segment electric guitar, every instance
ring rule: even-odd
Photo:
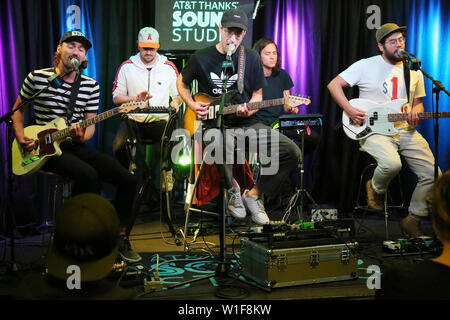
[[[349,138],[355,140],[364,139],[374,134],[380,134],[390,136],[397,134],[398,130],[394,126],[394,122],[406,120],[408,113],[401,113],[401,107],[408,102],[404,99],[398,99],[385,103],[381,104],[365,99],[356,98],[349,101],[352,106],[366,112],[366,117],[365,122],[361,125],[357,125],[351,120],[346,112],[343,111],[342,120],[344,131]],[[418,114],[419,119],[430,119],[436,117],[436,112],[423,112]],[[441,118],[450,117],[450,112],[438,112],[437,117]]]
[[[208,95],[203,93],[197,93],[194,97],[195,101],[210,103],[207,117],[204,119],[197,118],[196,112],[187,107],[184,117],[184,127],[192,137],[202,121],[211,120],[216,118],[220,107],[220,99]],[[282,98],[274,99],[257,102],[247,103],[247,107],[249,111],[259,109],[285,104],[286,101],[289,106],[295,107],[303,104],[308,106],[311,102],[309,98],[302,96],[295,96],[291,95],[285,98]],[[223,115],[226,115],[236,113],[240,104],[236,104],[234,105],[225,105],[223,109]],[[226,95],[234,94],[232,91]]]
[[[62,152],[59,145],[70,136],[70,130],[73,126],[67,127],[65,120],[62,118],[57,118],[45,125],[35,125],[24,128],[24,136],[28,137],[34,140],[34,148],[30,153],[23,149],[16,139],[12,143],[12,170],[15,175],[28,175],[33,173],[40,169],[45,163],[49,159],[53,157],[60,156]],[[140,110],[150,112],[156,111],[161,113],[162,107],[156,107],[148,106],[148,101],[133,101],[107,111],[85,120],[79,122],[81,128],[85,128],[96,123],[104,120],[112,116],[122,113],[131,113],[135,111],[140,112]]]

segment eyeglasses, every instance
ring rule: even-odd
[[[238,39],[242,37],[244,34],[244,30],[240,29],[231,29],[225,28],[223,29],[225,34],[228,38],[231,38],[233,34]]]
[[[405,43],[406,39],[402,37],[398,37],[400,38],[388,40],[386,41],[389,45],[393,46],[397,44],[398,42],[401,46],[401,44]]]

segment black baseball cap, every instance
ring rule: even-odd
[[[235,9],[231,9],[224,12],[222,17],[221,24],[223,28],[228,28],[235,27],[240,28],[246,31],[248,26],[248,18],[246,14],[243,10],[237,8]]]
[[[81,281],[94,281],[106,277],[112,269],[118,254],[120,224],[118,216],[114,207],[109,201],[97,194],[85,193],[73,197],[64,203],[58,211],[55,220],[55,228],[47,258],[47,264],[48,274],[59,279],[66,280],[68,276],[67,271],[68,266],[77,265],[81,271]]]
[[[62,36],[59,42],[59,44],[62,44],[64,42],[77,41],[81,43],[85,46],[86,50],[90,49],[92,46],[92,44],[82,32],[78,31],[68,31]]]

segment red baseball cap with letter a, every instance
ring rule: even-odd
[[[138,35],[138,39],[137,41],[139,46],[143,48],[154,48],[158,49],[160,47],[159,40],[159,34],[157,30],[153,28],[149,27],[146,27],[141,29]]]

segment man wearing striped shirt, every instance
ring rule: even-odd
[[[33,118],[37,125],[44,125],[57,118],[62,118],[71,125],[70,138],[60,144],[62,156],[50,158],[43,166],[43,170],[49,171],[73,180],[72,195],[84,193],[101,193],[102,182],[110,183],[116,186],[117,190],[115,204],[120,219],[123,235],[131,223],[130,218],[132,211],[136,188],[136,179],[114,159],[103,153],[88,146],[86,142],[93,137],[96,126],[80,127],[79,121],[96,116],[98,109],[100,91],[98,81],[75,71],[71,62],[75,59],[82,65],[87,63],[86,58],[87,52],[92,46],[91,42],[80,31],[69,31],[61,37],[54,59],[54,67],[34,71],[29,73],[23,84],[15,106],[19,105],[22,101],[31,97],[40,90],[48,86],[51,77],[57,75],[61,78],[60,85],[50,86],[34,99]],[[13,115],[13,127],[17,140],[24,150],[31,151],[34,147],[34,140],[24,135],[24,108]],[[73,109],[69,107],[72,88],[78,76],[81,78]],[[124,235],[122,238],[120,252],[130,252],[131,248],[128,240]],[[142,258],[136,254],[133,259],[138,261]],[[72,109],[72,115],[68,114],[68,109]]]

